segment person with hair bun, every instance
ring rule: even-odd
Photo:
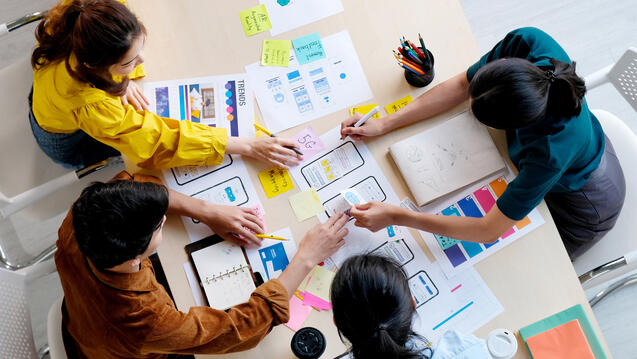
[[[412,324],[416,316],[416,303],[411,294],[405,272],[395,261],[385,257],[369,254],[352,256],[345,261],[338,271],[332,283],[330,292],[334,321],[340,336],[346,338],[350,345],[350,353],[353,359],[379,358],[392,359],[457,359],[461,358],[484,359],[491,358],[484,340],[452,330],[444,333],[438,341],[435,352],[425,339],[413,331]]]
[[[376,231],[391,224],[405,225],[460,240],[489,243],[494,241],[545,199],[570,258],[575,259],[599,240],[614,226],[623,205],[625,194],[625,183],[623,173],[610,141],[605,135],[599,122],[589,109],[584,97],[586,90],[584,80],[575,73],[575,64],[557,42],[538,28],[521,28],[511,32],[469,69],[439,84],[399,111],[382,119],[370,119],[361,127],[351,127],[360,115],[352,116],[341,124],[341,137],[348,135],[355,139],[381,135],[397,128],[432,117],[456,106],[469,99],[472,113],[485,125],[506,131],[509,156],[519,173],[488,213],[482,218],[441,216],[419,213],[382,203],[373,202],[353,207],[350,214],[356,218],[356,225]]]
[[[38,26],[36,32],[37,45],[30,59],[34,70],[33,90],[29,97],[31,108],[29,119],[36,141],[43,151],[56,162],[71,168],[81,168],[122,153],[141,168],[168,168],[187,165],[218,165],[223,159],[224,153],[241,154],[280,167],[298,164],[301,159],[290,147],[298,146],[293,140],[272,137],[252,138],[229,137],[225,129],[210,127],[202,124],[160,117],[148,110],[149,103],[136,83],[132,80],[145,75],[139,66],[144,60],[145,27],[124,4],[125,0],[65,0],[54,7]]]

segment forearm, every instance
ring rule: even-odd
[[[188,196],[170,189],[168,189],[169,193],[169,202],[168,213],[180,215],[196,219],[200,219],[200,215],[211,211],[220,206],[213,203],[196,198]]]
[[[233,154],[244,155],[249,154],[250,150],[250,139],[239,137],[235,137],[229,136],[227,140],[226,151],[224,151],[228,154]]]
[[[286,289],[290,298],[299,286],[305,277],[310,271],[314,267],[315,263],[313,263],[309,260],[303,258],[297,254],[295,255],[290,263],[279,277],[278,279],[283,285]]]
[[[388,116],[383,123],[386,124],[385,133],[393,130],[434,116],[452,108],[461,103],[469,98],[468,90],[469,86],[466,76],[466,72],[463,72],[437,85],[417,98],[412,102],[403,108],[393,114]]]
[[[485,218],[480,218],[451,216],[437,215],[412,211],[400,208],[402,210],[396,217],[396,223],[400,225],[410,227],[464,241],[483,243],[490,243],[496,241],[501,234],[497,228],[490,228]]]

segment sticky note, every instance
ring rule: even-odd
[[[264,213],[260,206],[258,205],[256,205],[252,207],[251,208],[256,214],[258,218],[262,223],[262,225],[265,233],[266,231],[267,233],[267,226],[264,217]]]
[[[390,104],[385,106],[385,109],[388,114],[391,114],[397,111],[408,104],[413,101],[411,95],[407,95],[407,96],[396,101]]]
[[[308,306],[308,308],[314,308],[318,310],[332,310],[332,303],[328,301],[322,299],[308,292],[301,293],[304,298],[303,303],[304,306]]]
[[[292,40],[292,43],[294,47],[297,59],[300,65],[315,61],[326,57],[321,39],[319,33],[314,33],[309,35],[305,36]]]
[[[526,343],[533,357],[537,359],[549,359],[570,358],[593,359],[595,358],[578,320],[576,319],[539,334],[527,338]]]
[[[299,144],[300,150],[303,154],[304,161],[308,160],[318,153],[322,151],[325,147],[319,136],[317,135],[311,127],[307,127],[307,128],[301,131],[292,138]]]
[[[303,221],[320,213],[325,210],[314,188],[309,189],[290,196],[289,201],[292,208],[299,222]]]
[[[368,104],[370,105],[366,105],[354,107],[350,108],[349,113],[351,117],[355,114],[353,113],[359,113],[363,115],[367,114],[369,112],[375,108],[379,104]],[[378,112],[371,117],[378,119],[380,118],[380,113]]]
[[[312,294],[330,303],[330,287],[333,280],[335,276],[335,273],[324,268],[320,266],[315,266],[311,272],[311,277],[305,286],[305,292]]]
[[[266,66],[277,66],[288,67],[289,65],[290,52],[291,42],[290,40],[284,40],[264,39],[263,42],[261,62],[261,65]]]
[[[290,319],[285,325],[294,331],[298,331],[302,327],[304,322],[309,315],[312,309],[310,306],[305,306],[301,300],[297,296],[293,296],[290,300]]]
[[[246,36],[251,36],[258,33],[271,29],[272,27],[265,5],[262,4],[239,12],[239,16]]]
[[[283,193],[288,191],[294,188],[294,185],[288,171],[285,169],[277,167],[274,167],[267,170],[258,173],[258,176],[267,197],[272,198]]]

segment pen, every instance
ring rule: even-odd
[[[358,127],[365,123],[365,122],[379,111],[379,106],[376,106],[369,112],[356,122],[353,127]]]
[[[287,241],[288,239],[281,237],[268,235],[262,234],[256,234],[255,236],[259,238],[266,238],[279,240],[283,241]]]
[[[276,137],[275,135],[262,126],[255,122],[253,126],[267,135],[271,137]],[[300,155],[303,155],[303,153],[296,148],[295,147],[285,146],[287,148],[291,149],[296,153]]]

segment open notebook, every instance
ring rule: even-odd
[[[223,310],[248,301],[256,287],[252,272],[242,247],[223,240],[217,236],[211,236],[186,246],[186,251],[190,256],[201,286],[204,290],[205,296],[210,307]]]
[[[438,198],[504,169],[505,165],[485,126],[479,123],[469,112],[465,112],[439,125],[394,144],[388,149],[418,205],[422,206]]]

